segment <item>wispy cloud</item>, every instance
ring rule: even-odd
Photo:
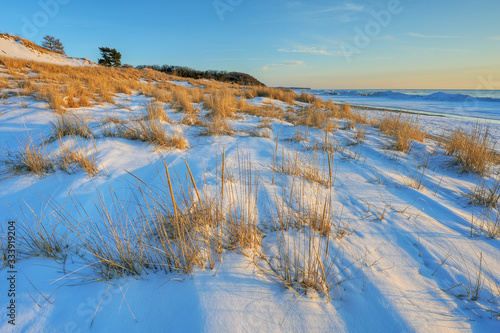
[[[286,68],[291,68],[298,67],[304,64],[304,62],[303,61],[295,60],[291,60],[289,61],[285,61],[281,63],[275,64],[268,64],[262,67],[261,70],[263,71],[267,71],[275,69]]]
[[[310,2],[291,1],[286,4],[286,8],[293,8],[295,12],[288,14],[281,13],[273,18],[261,22],[267,23],[271,22],[273,23],[295,21],[295,20],[308,21],[312,19],[316,19],[323,14],[333,14],[331,15],[326,15],[331,21],[332,17],[336,20],[335,21],[344,23],[348,22],[357,21],[355,14],[365,11],[365,6],[351,3],[347,3],[338,6],[322,7],[316,6],[315,10],[309,10],[311,6]]]
[[[304,13],[305,15],[309,15],[325,13],[331,12],[344,11],[363,11],[365,7],[362,5],[357,5],[349,3],[342,6],[336,6],[327,8],[320,10]]]
[[[425,47],[427,48],[417,47],[405,47],[400,49],[408,51],[417,52],[414,54],[418,54],[423,52],[426,53],[432,53],[434,54],[438,52],[442,52],[449,53],[449,52],[456,53],[472,53],[473,51],[469,49],[465,49],[447,48],[431,48]]]
[[[314,55],[335,56],[342,56],[342,52],[333,52],[318,48],[319,47],[297,47],[299,48],[289,49],[278,49],[278,52],[295,53],[301,53]]]
[[[500,41],[500,35],[496,36],[490,38],[491,40]]]
[[[418,38],[437,39],[452,39],[461,38],[463,37],[456,36],[452,36],[434,35],[425,35],[417,33],[408,33],[407,35]]]
[[[318,16],[318,15],[330,13],[335,15],[337,21],[344,22],[349,22],[357,20],[355,17],[351,17],[351,14],[356,13],[363,12],[366,6],[361,5],[357,5],[350,3],[344,5],[340,6],[336,6],[310,11],[304,11],[298,14],[291,16],[291,18],[310,18]]]

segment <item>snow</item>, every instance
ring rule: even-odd
[[[302,199],[311,201],[331,193],[334,221],[346,224],[349,231],[342,239],[330,241],[331,250],[340,250],[335,267],[352,267],[352,275],[333,292],[331,302],[314,294],[298,296],[261,272],[249,257],[236,251],[227,250],[213,270],[195,269],[191,275],[150,271],[140,276],[126,276],[105,282],[96,280],[95,274],[77,253],[70,252],[64,260],[33,257],[17,261],[16,328],[9,325],[4,317],[0,323],[0,331],[69,332],[177,331],[242,332],[329,332],[400,331],[435,332],[475,331],[498,332],[500,328],[498,297],[500,278],[500,244],[498,239],[487,239],[481,233],[470,237],[472,215],[480,223],[480,208],[471,206],[463,195],[478,182],[479,176],[471,174],[460,174],[436,142],[415,143],[408,155],[388,149],[390,139],[378,134],[376,129],[368,128],[365,143],[350,146],[355,130],[338,128],[328,136],[346,149],[334,153],[335,182],[331,191],[322,187],[307,186]],[[105,196],[112,189],[131,215],[136,210],[137,176],[145,183],[160,187],[164,159],[182,178],[186,171],[184,159],[188,162],[196,180],[208,191],[219,182],[221,153],[225,149],[228,166],[236,166],[240,156],[248,156],[261,185],[257,206],[260,226],[267,232],[262,244],[263,252],[272,253],[278,235],[268,228],[273,208],[286,193],[292,177],[276,175],[276,185],[272,184],[273,173],[271,168],[278,132],[280,137],[278,151],[283,154],[303,154],[310,161],[324,153],[309,150],[316,143],[324,143],[324,132],[311,128],[305,142],[289,141],[297,130],[285,121],[272,122],[270,139],[251,137],[245,131],[256,127],[261,119],[251,115],[230,121],[237,131],[234,137],[199,137],[200,128],[181,125],[163,124],[171,131],[183,131],[192,147],[187,150],[160,151],[147,144],[123,139],[95,137],[95,145],[101,172],[94,179],[80,171],[68,175],[60,170],[42,177],[27,175],[2,175],[6,167],[0,164],[0,220],[5,234],[7,221],[16,220],[19,231],[27,223],[33,223],[30,210],[43,217],[46,224],[56,221],[51,214],[57,205],[63,206],[70,215],[78,216],[74,203],[78,203],[91,215],[98,214],[94,202],[98,193]],[[50,122],[56,119],[45,103],[26,98],[27,108],[21,107],[21,98],[13,96],[0,101],[0,146],[3,151],[18,149],[20,139],[29,132],[39,143],[50,134]],[[90,116],[92,129],[98,133],[98,124],[104,117],[140,115],[145,99],[142,95],[121,95],[116,98],[117,105],[107,104],[70,111]],[[480,299],[472,302],[463,296],[469,269],[473,276],[479,262],[483,263],[484,286]],[[425,116],[423,120],[431,133],[463,126],[461,121],[449,118]],[[408,179],[426,157],[430,162],[424,176],[425,188],[418,190],[408,186]],[[270,103],[283,107],[285,103],[256,97],[250,102],[256,105]],[[170,119],[179,120],[182,115],[167,105],[163,105]],[[305,241],[302,231],[290,231],[283,237]],[[6,268],[0,271],[0,280],[5,281],[10,274]],[[48,149],[56,151],[59,143],[52,143]],[[2,283],[2,293],[6,294],[7,285]],[[83,139],[67,138],[79,143]],[[91,142],[81,142],[92,148]]]
[[[83,59],[72,58],[52,52],[42,52],[27,47],[19,41],[16,41],[12,38],[7,38],[3,36],[0,36],[0,56],[7,56],[13,58],[21,59],[40,62],[50,63],[58,65],[77,66],[87,66],[92,65],[90,61]]]
[[[180,86],[191,88],[192,88],[192,86],[189,82],[185,81],[175,80],[170,80],[170,82]]]

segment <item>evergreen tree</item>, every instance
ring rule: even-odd
[[[99,49],[101,53],[102,58],[97,61],[101,65],[111,67],[120,67],[121,65],[121,53],[116,50],[117,49],[112,49],[108,47],[99,47]]]
[[[44,40],[41,46],[46,49],[55,52],[62,54],[65,54],[64,48],[62,44],[58,38],[57,40],[54,36],[47,35],[42,39]]]

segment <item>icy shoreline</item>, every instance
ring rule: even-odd
[[[347,103],[361,107],[383,109],[387,109],[393,111],[403,111],[430,115],[445,116],[451,117],[457,119],[462,119],[487,122],[494,124],[500,124],[500,98],[495,98],[475,97],[467,95],[457,94],[448,94],[441,92],[435,92],[427,96],[421,95],[408,95],[396,92],[381,92],[369,94],[361,94],[357,92],[333,93],[326,91],[314,90],[310,92],[323,99],[343,103]],[[495,96],[500,95],[500,92],[492,91],[490,96]]]
[[[408,116],[417,117],[419,121],[428,134],[435,137],[448,137],[455,129],[462,129],[466,131],[470,131],[477,125],[487,127],[492,140],[496,143],[500,143],[500,122],[490,122],[478,119],[465,119],[462,117],[452,115],[423,113],[416,111],[399,110],[384,108],[376,109],[366,106],[366,107],[354,105],[355,109],[361,113],[366,112],[368,119],[377,119],[388,112],[395,113],[401,113]],[[500,151],[500,146],[495,145],[495,150]]]

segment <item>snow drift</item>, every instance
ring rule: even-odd
[[[90,60],[85,59],[73,58],[60,54],[46,50],[27,40],[6,34],[0,34],[0,56],[40,62],[50,63],[58,65],[81,66],[87,66],[92,64]]]

